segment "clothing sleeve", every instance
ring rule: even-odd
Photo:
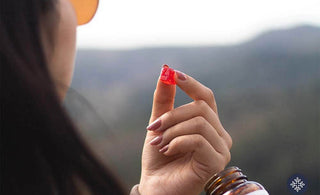
[[[140,195],[139,190],[138,192],[138,187],[139,185],[138,184],[134,186],[133,187],[131,190],[130,195]]]

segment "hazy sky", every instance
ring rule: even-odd
[[[83,48],[94,48],[121,49],[145,47],[171,46],[228,44],[240,42],[248,39],[266,30],[272,29],[292,27],[300,24],[311,24],[320,26],[320,0],[218,0],[109,0],[100,0],[98,11],[93,21],[86,25],[78,28],[78,47]]]

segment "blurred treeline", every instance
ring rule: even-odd
[[[65,102],[67,108],[98,157],[111,167],[129,187],[139,182],[141,153],[152,103],[152,96],[161,66],[166,63],[177,69],[190,75],[206,85],[214,91],[218,104],[219,114],[222,122],[233,138],[232,160],[229,164],[239,166],[248,175],[249,179],[257,181],[263,184],[271,194],[289,194],[287,187],[287,178],[296,173],[304,174],[308,181],[308,189],[306,194],[320,194],[320,114],[320,27],[308,26],[302,26],[294,28],[267,32],[247,42],[236,45],[224,46],[181,48],[149,48],[123,51],[117,50],[80,50],[78,53],[74,78],[72,85]],[[192,101],[178,89],[176,100],[176,106]]]

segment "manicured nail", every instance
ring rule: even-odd
[[[154,130],[158,129],[161,125],[161,119],[159,118],[157,119],[148,126],[147,127],[146,129],[149,130]]]
[[[170,145],[167,145],[165,146],[159,150],[160,153],[164,153],[168,150],[169,146]]]
[[[161,143],[162,139],[162,135],[161,135],[159,136],[158,136],[153,139],[149,142],[151,145],[157,145]]]
[[[186,80],[186,75],[183,73],[177,70],[175,70],[175,71],[177,75],[178,79],[183,81]]]

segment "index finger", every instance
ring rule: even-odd
[[[190,76],[187,75],[179,71],[175,70],[176,74],[175,75],[176,84],[188,95],[194,100],[202,100],[206,102],[213,110],[217,115],[218,113],[217,106],[214,95],[213,91],[196,80]]]
[[[153,101],[152,112],[151,117],[149,122],[151,123],[152,122],[163,114],[173,109],[174,105],[174,99],[176,91],[176,89],[175,85],[171,85],[165,84],[158,79],[156,90],[155,89]]]

